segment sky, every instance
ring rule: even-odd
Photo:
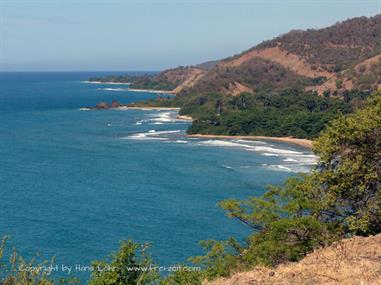
[[[115,0],[0,0],[0,71],[76,71],[99,70],[160,70],[181,65],[190,65],[212,60],[219,59],[239,53],[265,40],[270,39],[294,29],[321,28],[349,18],[361,16],[371,16],[381,13],[381,0],[360,0],[356,1],[344,0],[277,0],[260,1],[250,0],[225,1],[207,0],[156,0],[129,1]]]

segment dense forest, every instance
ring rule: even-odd
[[[299,138],[315,138],[329,121],[340,115],[349,113],[363,104],[363,100],[370,94],[366,92],[346,92],[344,100],[318,96],[312,92],[308,92],[292,89],[287,89],[279,92],[264,90],[255,94],[243,93],[237,96],[226,96],[216,93],[177,96],[171,99],[150,100],[133,104],[133,106],[148,106],[181,107],[180,114],[190,116],[194,119],[188,131],[189,134],[245,135],[286,136],[291,136]]]

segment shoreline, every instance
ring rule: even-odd
[[[223,135],[201,134],[187,134],[187,137],[199,138],[208,139],[232,139],[255,140],[266,140],[271,141],[282,142],[297,145],[308,149],[312,149],[313,144],[313,140],[295,138],[293,137],[281,137],[263,136],[241,135],[231,136],[233,135]],[[144,107],[124,106],[120,106],[112,109],[121,110],[153,110],[176,111],[178,112],[181,108],[177,107],[154,107],[150,106]],[[193,117],[186,115],[181,115],[177,114],[177,119],[188,121],[193,121]],[[80,108],[80,110],[93,110],[90,108]]]
[[[125,91],[140,92],[152,93],[167,94],[175,94],[177,93],[172,90],[161,90],[147,89],[143,89],[127,88],[129,89]],[[130,85],[133,83],[123,82],[110,82],[92,81],[82,81],[82,83],[95,84],[115,85]]]
[[[176,94],[176,93],[170,90],[166,91],[167,90],[161,90],[145,89],[138,89],[128,88],[128,90],[126,91],[139,92],[153,93],[166,94]]]
[[[90,81],[86,80],[88,81],[81,81],[82,83],[95,84],[101,84],[116,85],[129,85],[132,83],[123,82],[117,83],[119,82],[110,82],[94,81]]]
[[[177,115],[177,118],[183,120],[192,122],[190,121],[193,121],[193,118],[191,116],[183,115]]]
[[[258,140],[265,140],[281,142],[293,144],[304,147],[310,149],[312,149],[312,144],[314,143],[310,140],[306,139],[301,139],[290,137],[282,137],[260,136],[249,136],[251,135],[245,136],[239,135],[235,136],[223,135],[217,135],[197,134],[193,134],[191,135],[187,135],[188,137],[201,138],[205,138],[214,139],[212,138],[221,139],[237,139]]]
[[[178,107],[149,107],[151,106],[144,107],[140,107],[126,106],[125,109],[129,109],[144,110],[171,110],[178,111],[181,109]]]

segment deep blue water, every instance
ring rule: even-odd
[[[80,111],[81,107],[93,105],[101,101],[116,99],[124,103],[156,97],[155,94],[126,91],[127,86],[89,84],[82,82],[91,76],[111,73],[72,72],[68,73],[0,73],[0,236],[10,235],[12,242],[24,256],[31,257],[38,251],[44,259],[56,256],[56,263],[71,265],[79,264],[88,265],[91,260],[103,258],[118,247],[120,240],[132,238],[138,242],[152,242],[152,254],[159,264],[164,266],[185,262],[188,256],[202,253],[197,241],[207,239],[225,239],[232,236],[242,238],[250,232],[245,226],[226,217],[216,203],[226,198],[242,198],[263,193],[266,183],[278,184],[297,171],[308,171],[312,158],[307,150],[280,143],[188,139],[184,134],[189,123],[177,120],[175,111],[157,110],[153,111],[131,110]],[[86,278],[86,273],[79,276]]]

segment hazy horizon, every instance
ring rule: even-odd
[[[145,1],[141,2],[131,1],[70,1],[63,3],[56,1],[35,1],[31,3],[19,0],[12,1],[0,0],[0,71],[157,71],[181,65],[192,65],[233,55],[248,49],[264,40],[270,39],[294,29],[322,28],[347,19],[360,16],[373,16],[380,13],[381,0],[363,1],[261,1],[240,1],[236,2],[224,1],[218,5],[213,1],[200,2],[196,1]]]

